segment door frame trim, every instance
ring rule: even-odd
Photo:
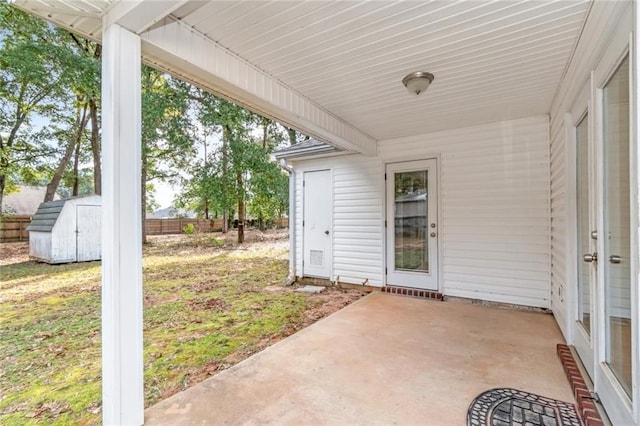
[[[437,261],[438,270],[436,275],[437,287],[435,291],[444,294],[445,288],[442,278],[442,225],[443,221],[442,198],[442,162],[440,153],[434,153],[419,157],[421,158],[394,157],[382,163],[381,185],[382,189],[382,231],[383,252],[382,250],[383,265],[382,270],[383,282],[383,286],[388,285],[386,271],[389,266],[387,260],[388,241],[387,236],[387,229],[385,226],[385,220],[388,226],[387,210],[387,192],[385,176],[388,164],[398,164],[419,161],[435,160],[436,164],[436,172],[437,180],[436,184],[437,198],[438,230],[436,239]]]
[[[590,375],[595,375],[595,361],[594,351],[596,335],[595,326],[598,317],[595,304],[596,285],[594,276],[590,277],[591,336],[583,329],[576,323],[580,322],[578,305],[579,295],[578,280],[579,256],[577,221],[578,217],[577,194],[577,181],[578,177],[577,162],[577,128],[584,118],[589,117],[587,146],[590,161],[587,165],[590,178],[594,177],[593,161],[594,123],[595,119],[591,97],[592,87],[592,71],[569,112],[565,114],[565,147],[566,187],[566,256],[566,264],[565,268],[567,288],[567,340],[578,348],[577,340],[581,337],[588,348],[587,359],[581,359]],[[590,200],[589,217],[593,216],[593,200]],[[591,190],[592,182],[588,185]],[[586,352],[587,348],[581,348]]]
[[[628,396],[606,363],[606,331],[605,268],[598,268],[598,283],[596,299],[596,310],[600,319],[596,331],[595,350],[594,385],[613,423],[628,424],[640,424],[640,398],[638,386],[639,377],[638,364],[638,293],[636,289],[638,284],[637,246],[638,220],[638,198],[637,165],[630,151],[630,201],[632,234],[631,239],[631,258],[635,259],[631,264],[631,292],[630,297],[632,330],[636,330],[636,335],[632,335],[632,397]],[[612,39],[607,50],[592,72],[592,104],[594,108],[594,136],[595,155],[597,159],[597,230],[604,230],[604,162],[604,143],[603,122],[604,118],[603,97],[604,87],[610,80],[624,59],[628,56],[629,64],[630,121],[629,126],[630,150],[637,152],[636,128],[638,124],[635,116],[634,91],[635,84],[634,73],[635,61],[633,35],[628,29],[633,27],[629,15],[625,17]],[[604,253],[604,240],[600,238],[597,242],[597,252]]]
[[[335,188],[334,183],[333,168],[317,168],[303,169],[305,168],[299,170],[302,179],[301,184],[302,203],[301,208],[302,215],[300,220],[301,234],[301,271],[300,276],[332,280],[334,273],[334,258],[333,254],[334,250],[334,235],[335,231],[334,220],[334,201],[333,192]],[[305,207],[306,191],[304,182],[306,173],[320,172],[325,171],[329,172],[330,188],[330,252],[328,258],[330,259],[329,272],[328,277],[323,277],[311,274],[305,274],[305,228],[303,225],[305,218]]]
[[[639,320],[640,298],[638,287],[640,269],[639,226],[640,203],[637,196],[640,184],[638,165],[640,161],[638,143],[638,78],[640,74],[637,55],[639,51],[637,42],[640,38],[635,32],[639,29],[640,19],[638,5],[634,2],[631,7],[633,12],[624,16],[617,28],[609,37],[606,50],[593,67],[589,77],[584,83],[588,89],[579,91],[569,111],[565,112],[565,151],[567,203],[565,217],[567,222],[566,249],[566,274],[567,316],[565,320],[567,341],[575,345],[579,330],[574,329],[577,319],[577,277],[578,255],[576,222],[577,218],[576,193],[576,161],[575,127],[587,110],[590,117],[589,132],[590,151],[595,161],[590,170],[594,175],[590,183],[594,190],[595,220],[596,229],[602,230],[604,225],[603,210],[603,117],[603,89],[626,56],[629,55],[630,115],[630,160],[631,248],[631,317],[634,333],[632,337],[632,399],[626,394],[606,363],[606,352],[604,268],[598,268],[592,288],[592,332],[591,339],[593,363],[593,384],[614,424],[640,424],[640,364],[639,360],[640,346]],[[600,238],[596,243],[596,251],[602,254],[605,242]]]

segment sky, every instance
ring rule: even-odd
[[[174,186],[167,182],[163,182],[158,179],[153,180],[154,190],[154,197],[161,209],[172,206],[174,200],[181,188]],[[207,146],[210,153],[221,144],[220,136],[219,132],[214,132],[206,136],[207,142]],[[198,143],[198,151],[197,155],[199,159],[204,157],[204,147],[200,140]],[[198,128],[197,133],[201,134],[202,130]],[[196,126],[200,127],[198,122]],[[184,175],[184,171],[180,174]]]
[[[176,189],[174,188],[168,183],[160,181],[154,182],[154,195],[155,199],[161,208],[170,207],[173,203],[174,198],[177,194]]]

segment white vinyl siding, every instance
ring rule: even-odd
[[[380,286],[383,284],[382,269],[383,249],[382,244],[383,222],[383,214],[381,210],[383,196],[379,161],[362,158],[358,159],[354,156],[343,158],[342,167],[335,168],[334,174],[334,275],[339,276],[340,281],[354,283],[362,283],[369,279],[368,285]],[[358,211],[354,212],[354,205]]]
[[[549,230],[548,121],[546,116],[496,123],[383,142],[379,146],[379,155],[389,161],[424,158],[430,154],[439,154],[441,175],[440,184],[440,195],[441,290],[447,295],[542,307],[549,307]]]
[[[575,217],[569,217],[575,209],[568,208],[575,202],[575,189],[568,185],[575,185],[574,170],[567,169],[567,165],[576,160],[567,158],[567,129],[565,125],[565,115],[572,111],[581,92],[589,82],[591,71],[595,69],[606,50],[616,29],[623,25],[628,25],[629,11],[629,2],[594,2],[574,54],[554,98],[550,114],[550,134],[551,218],[551,260],[552,264],[551,291],[551,308],[567,341],[572,342],[570,326],[574,319],[574,307],[566,305],[575,284],[575,274],[573,270],[576,266],[576,259],[568,258],[567,253],[572,253],[576,242],[571,240],[576,234],[570,227],[575,227]],[[572,117],[575,122],[578,117]]]
[[[439,157],[441,195],[440,199],[441,291],[448,295],[549,308],[549,162],[548,121],[546,116],[529,118],[483,125],[394,140],[380,141],[378,157],[352,155],[294,163],[297,171],[297,217],[301,218],[302,171],[331,168],[333,177],[334,201],[333,227],[334,235],[333,257],[334,263],[333,277],[347,283],[362,283],[368,279],[368,285],[384,286],[384,164],[392,162]],[[297,270],[300,275],[302,254],[301,219],[299,219],[297,237]]]
[[[297,224],[296,244],[297,250],[296,261],[298,274],[303,271],[302,258],[303,249],[302,226],[303,213],[301,208],[303,171],[332,169],[333,203],[333,266],[332,279],[339,278],[340,282],[360,284],[368,280],[367,285],[383,286],[383,249],[382,236],[383,232],[382,187],[381,163],[379,159],[357,155],[347,156],[301,162],[296,166]]]
[[[552,119],[550,175],[551,181],[551,253],[552,257],[551,274],[551,306],[557,321],[564,333],[567,312],[565,304],[567,276],[567,196],[567,189],[565,139],[564,121],[554,127]]]

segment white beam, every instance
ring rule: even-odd
[[[258,113],[277,120],[317,138],[346,150],[371,155],[377,155],[377,141],[357,128],[237,55],[170,15],[187,4],[191,12],[207,2],[198,0],[120,0],[111,7],[103,19],[103,27],[115,24],[143,37],[143,54],[145,61],[156,67],[223,96]],[[53,14],[44,16],[27,0],[16,0],[19,6],[69,29],[81,32],[84,36],[99,40],[98,34],[85,32]],[[60,8],[62,14],[67,9]],[[97,24],[88,26],[94,28]]]
[[[188,0],[121,0],[110,9],[105,21],[105,26],[113,24],[117,24],[138,35],[160,21],[174,11],[190,1]]]
[[[103,183],[102,206],[102,363],[103,425],[140,425],[144,423],[142,305],[141,195],[141,54],[139,37],[118,25],[105,26],[102,37],[103,46],[102,69],[102,129]]]
[[[377,155],[377,141],[345,121],[337,117],[302,95],[242,58],[180,21],[173,20],[169,17],[160,25],[141,34],[144,58],[157,67],[226,97],[254,111],[278,120],[319,139],[333,144],[346,150],[358,152],[368,155]]]

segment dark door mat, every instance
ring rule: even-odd
[[[496,388],[484,392],[474,399],[469,408],[467,416],[467,426],[583,426],[573,404],[568,403],[509,388]]]

